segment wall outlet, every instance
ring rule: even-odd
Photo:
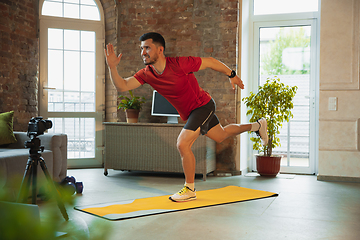
[[[337,97],[329,97],[328,108],[329,111],[337,111]]]

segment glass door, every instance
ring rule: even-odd
[[[288,122],[284,122],[279,135],[281,146],[274,149],[272,154],[282,155],[281,172],[314,174],[314,135],[315,123],[314,119],[315,111],[315,61],[316,43],[315,20],[303,20],[305,21],[287,22],[273,22],[259,23],[255,24],[254,38],[258,40],[255,49],[255,67],[259,85],[263,85],[268,77],[277,76],[285,85],[294,86],[299,86],[294,101],[294,107],[292,111],[294,117]]]
[[[105,93],[104,75],[105,71],[103,52],[104,44],[104,27],[100,17],[100,11],[93,0],[70,3],[65,2],[57,3],[65,11],[54,12],[57,8],[51,5],[56,3],[46,0],[43,5],[42,14],[40,20],[40,89],[39,93],[40,115],[47,119],[52,120],[53,126],[48,132],[53,133],[66,133],[68,138],[67,153],[69,168],[86,167],[97,167],[102,166],[103,159],[103,125],[105,101],[104,97]],[[77,11],[69,11],[74,7]],[[86,15],[90,12],[95,13]]]

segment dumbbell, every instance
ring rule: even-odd
[[[74,176],[67,176],[61,181],[60,185],[64,187],[64,189],[66,189],[72,196],[76,191],[76,193],[81,194],[83,191],[83,183],[81,182],[76,182],[76,180]]]

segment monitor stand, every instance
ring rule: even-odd
[[[174,116],[168,116],[168,118],[167,123],[170,124],[178,124],[178,117]]]

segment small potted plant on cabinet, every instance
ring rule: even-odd
[[[128,123],[137,123],[138,119],[139,113],[142,107],[142,105],[147,100],[143,97],[134,96],[132,90],[129,91],[131,98],[121,95],[117,97],[120,99],[118,106],[118,109],[120,109],[124,110],[126,114],[126,118]]]
[[[272,78],[269,77],[263,86],[259,86],[257,94],[251,92],[249,96],[242,99],[242,100],[249,109],[245,115],[251,115],[250,122],[254,122],[260,118],[265,117],[267,121],[268,137],[268,142],[266,146],[261,145],[261,141],[260,138],[250,137],[253,142],[253,149],[263,153],[256,156],[257,171],[262,176],[276,176],[280,170],[281,156],[273,156],[272,152],[275,147],[280,146],[280,140],[277,136],[280,132],[280,128],[282,127],[282,123],[286,121],[288,122],[293,116],[291,111],[293,108],[293,99],[296,93],[298,87],[296,86],[291,87],[281,83],[279,78],[275,76]]]

